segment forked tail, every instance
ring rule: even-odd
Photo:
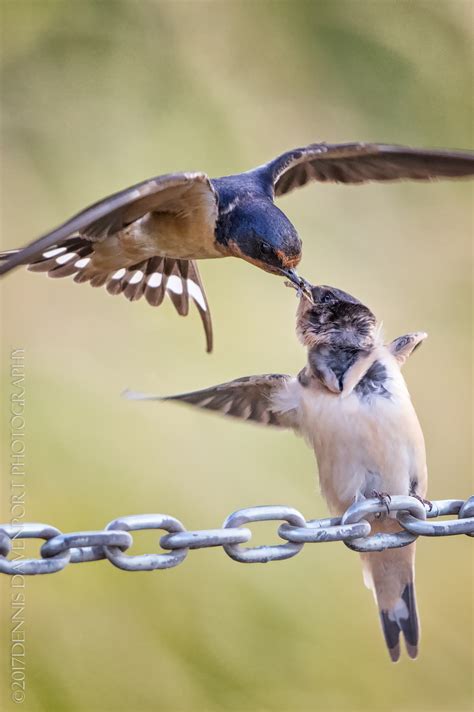
[[[372,589],[379,609],[382,628],[391,659],[395,662],[400,658],[400,633],[404,639],[407,652],[410,658],[417,658],[420,634],[414,584],[414,565],[415,543],[406,547],[365,554],[361,555],[364,571],[364,579],[367,586]]]

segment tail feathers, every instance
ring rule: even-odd
[[[365,583],[372,590],[380,612],[380,618],[383,632],[392,662],[396,662],[400,656],[400,638],[404,639],[407,652],[410,658],[416,658],[418,651],[418,644],[420,635],[415,594],[414,581],[415,543],[405,547],[388,549],[380,552],[361,553]],[[394,520],[388,518],[379,521],[375,520],[372,525],[373,531],[395,532],[400,530],[400,525]]]
[[[198,310],[205,330],[207,351],[212,351],[212,323],[207,300],[197,267],[194,261],[160,257],[152,257],[133,265],[111,270],[96,265],[94,258],[94,245],[90,240],[76,235],[49,247],[38,257],[28,263],[28,270],[36,272],[46,272],[49,277],[56,278],[72,276],[77,283],[89,282],[94,287],[104,286],[111,295],[122,294],[131,301],[139,300],[143,295],[151,306],[160,306],[165,295],[169,296],[179,315],[186,316],[189,310],[189,299],[192,299]],[[8,265],[9,258],[21,252],[21,249],[0,253],[0,259]]]
[[[391,659],[394,663],[400,658],[400,632],[404,638],[408,656],[413,659],[417,657],[418,652],[419,632],[419,628],[414,586],[412,581],[406,585],[400,597],[392,608],[388,609],[380,608],[380,616],[384,635]]]

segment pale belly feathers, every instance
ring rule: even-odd
[[[372,496],[372,491],[407,495],[416,481],[418,491],[423,497],[426,484],[426,465],[423,435],[403,377],[392,356],[388,354],[382,361],[387,373],[385,383],[386,395],[359,395],[355,389],[348,396],[331,393],[317,381],[305,388],[296,380],[291,383],[291,396],[298,405],[300,431],[313,449],[317,459],[322,493],[334,514],[340,514],[359,496]]]

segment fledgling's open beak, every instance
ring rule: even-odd
[[[281,273],[289,279],[289,282],[286,282],[286,285],[293,288],[297,290],[297,297],[305,296],[313,304],[312,289],[312,285],[306,280],[298,275],[294,269],[285,269],[281,268]]]

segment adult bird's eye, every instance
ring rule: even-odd
[[[273,251],[271,247],[268,243],[262,242],[260,246],[260,250],[262,255],[268,255],[272,254]]]

